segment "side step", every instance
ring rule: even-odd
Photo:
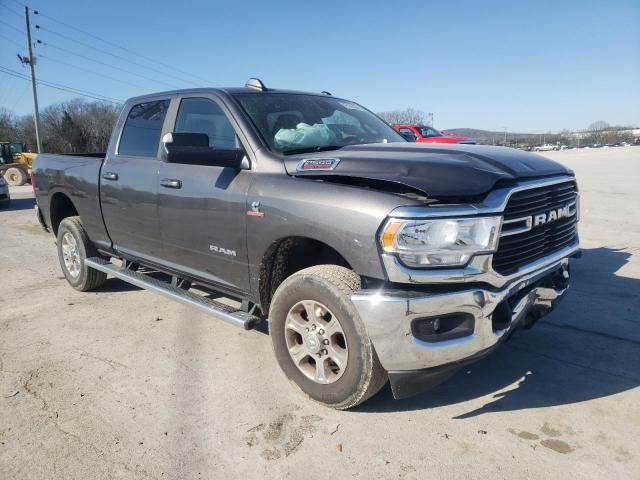
[[[248,313],[212,299],[207,298],[174,286],[168,283],[134,271],[122,268],[100,257],[92,257],[85,260],[87,266],[103,272],[139,287],[159,294],[203,311],[220,319],[247,330],[255,328],[262,319]]]

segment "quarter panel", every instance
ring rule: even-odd
[[[38,204],[42,211],[47,224],[51,225],[51,201],[54,195],[58,193],[65,194],[73,203],[81,219],[89,237],[94,243],[103,246],[110,244],[100,211],[98,184],[99,174],[102,162],[101,158],[64,155],[46,155],[39,155],[34,163],[34,174],[36,181],[36,196]]]

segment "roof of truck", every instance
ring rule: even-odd
[[[277,89],[268,88],[258,79],[251,78],[247,82],[244,87],[221,87],[181,89],[172,90],[160,92],[133,97],[128,99],[127,103],[134,101],[142,101],[160,96],[181,95],[199,93],[222,93],[230,95],[242,93],[265,94],[279,93],[292,94],[298,94],[322,96],[331,96],[330,92],[310,92],[293,90]]]

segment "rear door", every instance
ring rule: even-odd
[[[239,170],[229,167],[170,163],[165,162],[160,165],[158,198],[160,225],[164,246],[163,257],[171,268],[239,292],[249,291],[246,235],[247,195],[253,176],[252,170]],[[210,147],[224,149],[234,148],[241,145],[236,132],[236,127],[224,105],[214,97],[201,95],[180,97],[175,122],[167,131],[190,133],[204,133],[208,135]]]
[[[102,211],[106,227],[114,246],[118,251],[144,259],[155,261],[161,257],[162,247],[157,208],[158,171],[162,163],[159,152],[161,134],[170,103],[170,98],[158,98],[133,105],[129,109],[115,150],[109,152],[101,170],[100,189]]]

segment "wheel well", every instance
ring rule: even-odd
[[[259,285],[260,302],[263,312],[268,312],[270,303],[274,293],[280,284],[291,275],[303,269],[317,265],[330,264],[342,266],[351,269],[351,267],[341,254],[331,247],[319,241],[303,237],[288,237],[271,245],[264,255],[260,270]]]
[[[50,209],[50,214],[51,226],[54,234],[57,235],[58,228],[63,219],[69,217],[79,215],[75,207],[69,198],[65,194],[57,193],[52,197]]]

